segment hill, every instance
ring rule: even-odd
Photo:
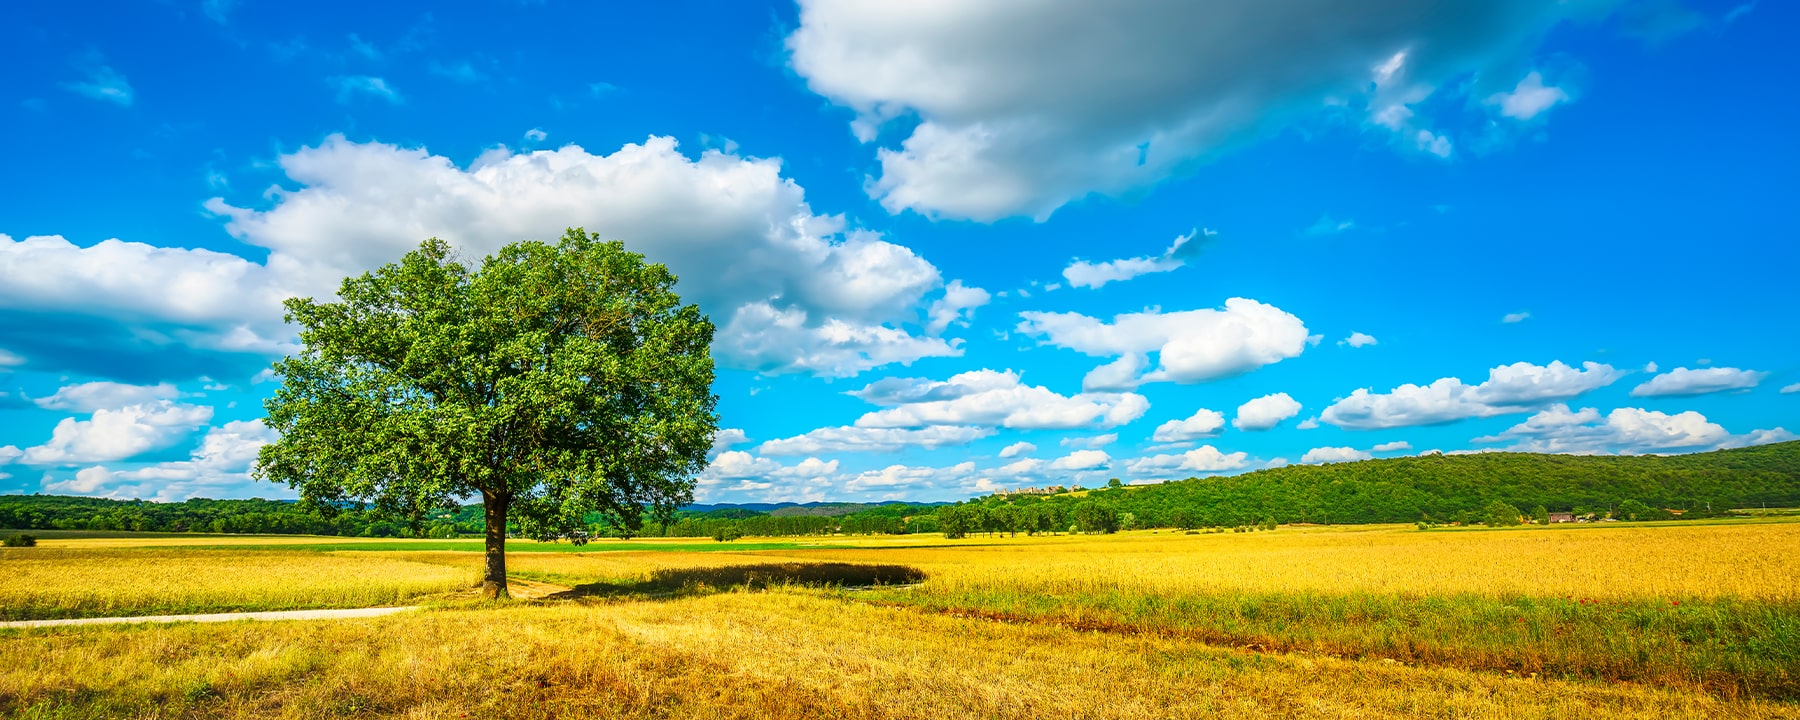
[[[1197,478],[1127,489],[1103,489],[1078,496],[991,496],[970,501],[986,507],[1043,505],[1063,509],[1085,502],[1103,503],[1121,513],[1131,513],[1139,526],[1208,525],[1226,526],[1253,523],[1272,516],[1277,522],[1350,523],[1445,521],[1476,513],[1497,500],[1528,511],[1540,505],[1552,512],[1608,512],[1627,500],[1701,515],[1735,508],[1800,505],[1800,440],[1754,447],[1672,456],[1578,456],[1520,453],[1492,453],[1383,459],[1310,466],[1289,466],[1224,477]]]

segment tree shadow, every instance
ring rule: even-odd
[[[655,571],[648,580],[632,582],[603,582],[578,585],[568,591],[545,596],[545,600],[634,596],[641,597],[675,597],[727,590],[748,589],[753,590],[791,586],[846,588],[854,589],[908,585],[923,581],[927,575],[914,567],[890,564],[817,563],[766,563],[705,568],[665,569]]]

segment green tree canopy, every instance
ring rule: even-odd
[[[479,494],[483,502],[487,552],[484,590],[491,598],[506,595],[504,547],[509,525],[524,535],[582,541],[592,514],[617,527],[638,528],[646,511],[664,520],[692,499],[693,475],[703,469],[717,422],[710,345],[714,326],[695,306],[682,304],[673,289],[677,279],[663,266],[574,228],[555,244],[531,241],[511,244],[473,268],[455,256],[445,242],[432,238],[398,262],[343,281],[337,303],[298,298],[287,301],[288,320],[298,324],[304,350],[273,365],[283,385],[266,404],[269,425],[282,436],[259,453],[258,477],[292,485],[308,503],[327,509],[362,499],[389,513],[414,519]]]

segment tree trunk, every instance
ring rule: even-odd
[[[482,596],[488,599],[505,599],[509,597],[506,573],[505,548],[508,507],[510,500],[509,496],[483,491],[485,530],[485,572],[482,584]]]

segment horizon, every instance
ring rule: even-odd
[[[901,23],[840,0],[621,8],[284,8],[225,2],[115,7],[107,24],[62,6],[0,9],[18,38],[0,56],[18,71],[0,80],[0,127],[15,167],[0,183],[0,492],[176,501],[194,497],[294,499],[289,487],[250,480],[272,361],[297,349],[279,300],[330,296],[341,279],[392,261],[434,235],[470,258],[579,225],[669,266],[681,279],[675,289],[716,323],[720,429],[693,503],[947,502],[1024,486],[1142,484],[1307,464],[1495,451],[1583,455],[1685,454],[1799,439],[1800,363],[1784,320],[1800,302],[1800,219],[1787,208],[1800,184],[1800,102],[1777,80],[1800,7],[1752,2],[1509,3],[1426,12],[1287,18],[1278,9],[1245,10],[1238,43],[1201,8],[1167,14],[1067,5],[1018,17],[948,5]],[[1069,29],[1120,25],[1118,37]],[[631,27],[594,43],[592,28]]]

